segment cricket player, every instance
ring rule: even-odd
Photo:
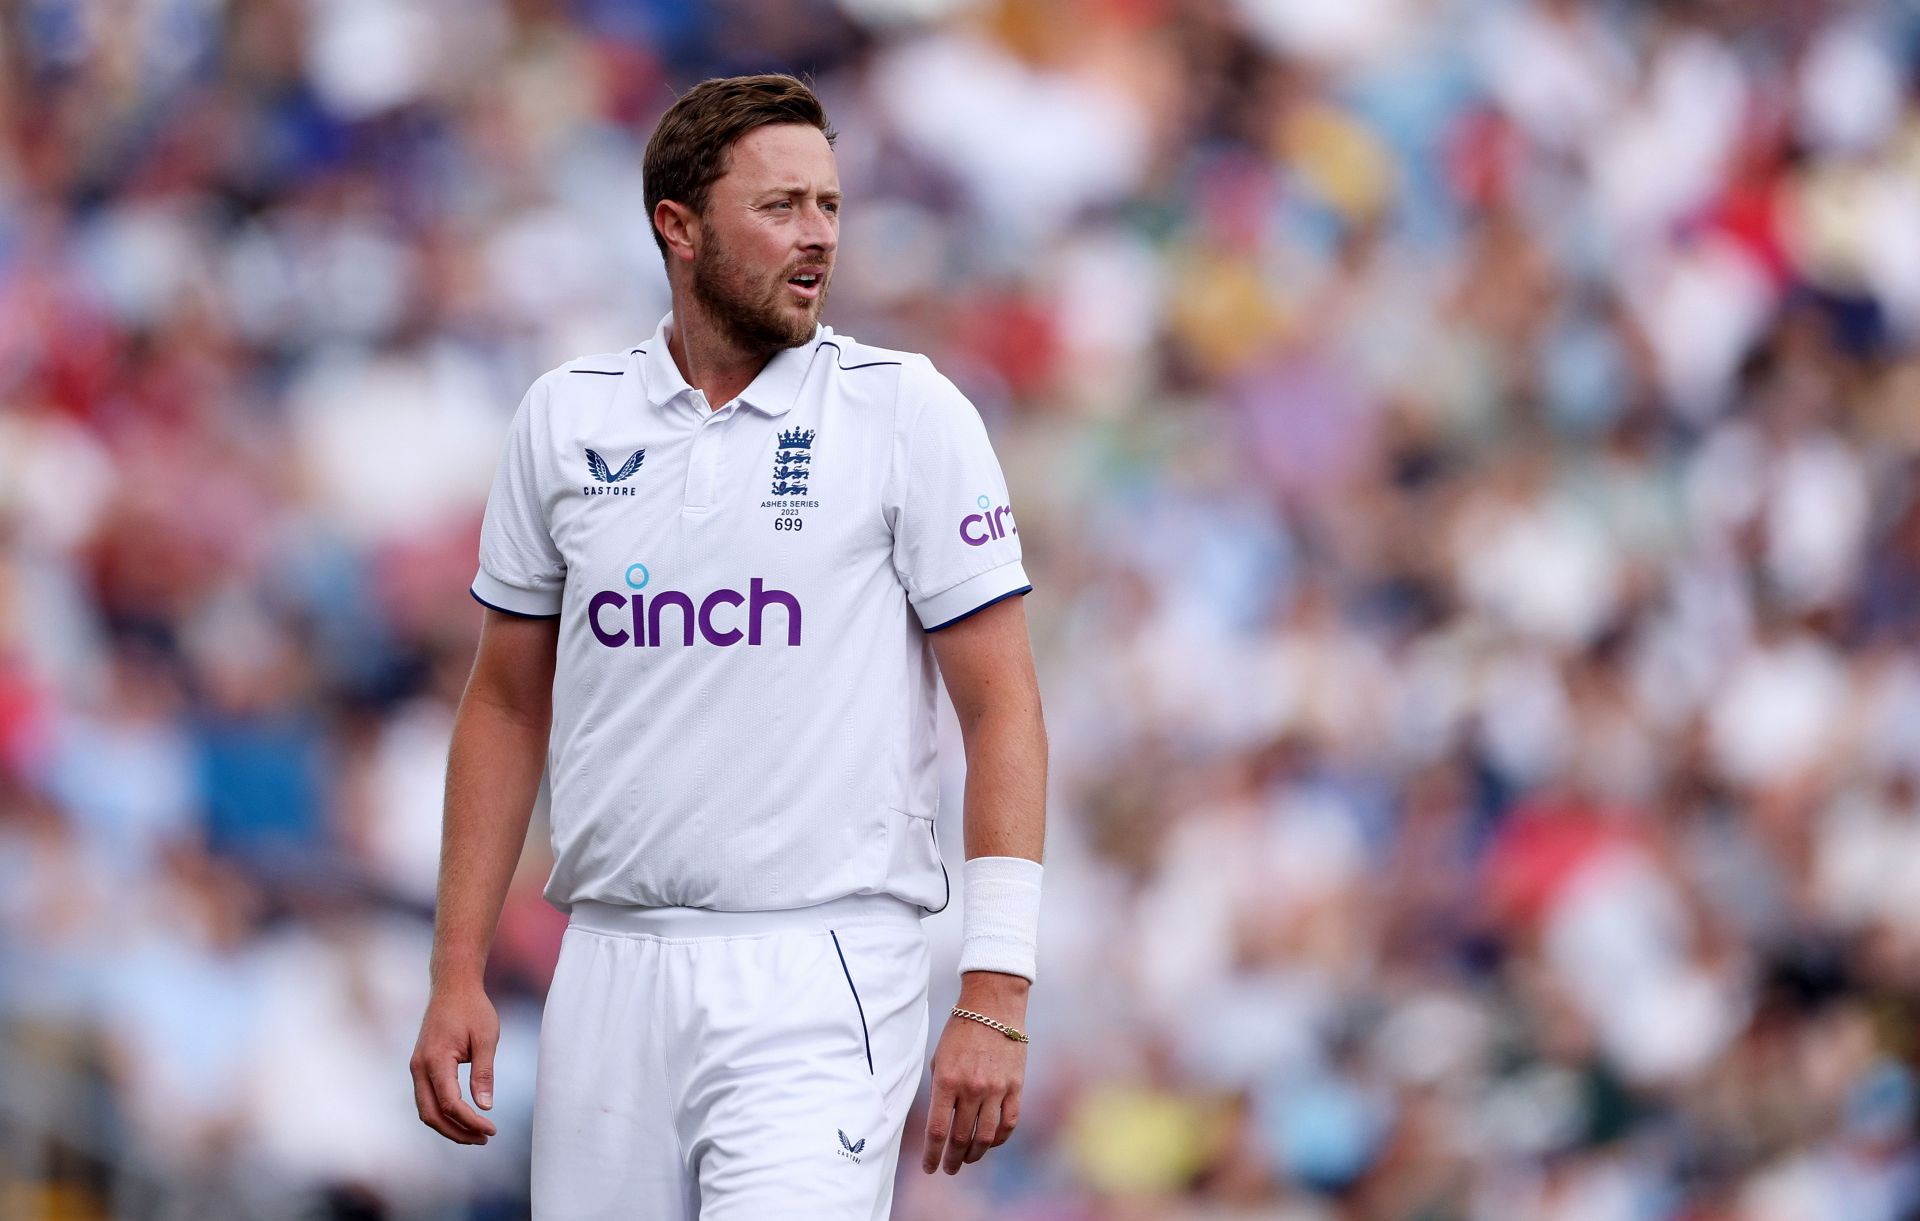
[[[487,1142],[498,1025],[481,973],[545,768],[555,865],[544,894],[570,916],[540,1032],[532,1139],[532,1211],[538,1219],[869,1219],[888,1215],[896,1160],[926,1046],[929,951],[920,920],[952,897],[936,838],[936,663],[960,719],[967,763],[961,995],[937,1043],[921,1169],[953,1173],[1008,1139],[1018,1120],[1041,883],[1046,742],[1021,598],[1029,590],[1012,501],[977,411],[924,356],[865,345],[820,323],[836,264],[841,202],[831,128],[816,95],[791,76],[707,80],[665,114],[645,151],[645,199],[669,276],[673,306],[653,334],[627,350],[578,359],[539,377],[514,414],[485,513],[473,596],[485,605],[482,635],[451,743],[429,1002],[411,1068],[420,1119],[455,1143]],[[470,1061],[470,1104],[456,1066]]]

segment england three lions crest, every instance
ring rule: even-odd
[[[775,452],[771,494],[776,497],[802,497],[807,494],[815,430],[798,428],[780,432]]]

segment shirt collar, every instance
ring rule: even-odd
[[[817,323],[813,336],[802,344],[777,351],[739,396],[741,401],[769,416],[783,415],[792,407],[820,342],[832,335],[832,329]],[[670,310],[662,319],[652,336],[636,348],[649,404],[660,409],[693,390],[679,371],[669,349],[668,335],[674,317]]]

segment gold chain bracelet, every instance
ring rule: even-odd
[[[987,1016],[967,1010],[955,1006],[951,1011],[953,1015],[979,1022],[999,1031],[1009,1039],[1021,1043],[1030,1043],[1028,1036],[1019,1030]]]

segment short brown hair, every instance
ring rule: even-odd
[[[791,123],[810,125],[823,133],[830,147],[837,137],[817,96],[806,83],[789,74],[765,74],[708,79],[688,90],[664,114],[648,142],[643,163],[644,200],[655,241],[664,258],[668,247],[653,219],[660,201],[666,198],[685,205],[697,215],[704,212],[712,185],[727,171],[730,148],[741,137],[762,126]]]

